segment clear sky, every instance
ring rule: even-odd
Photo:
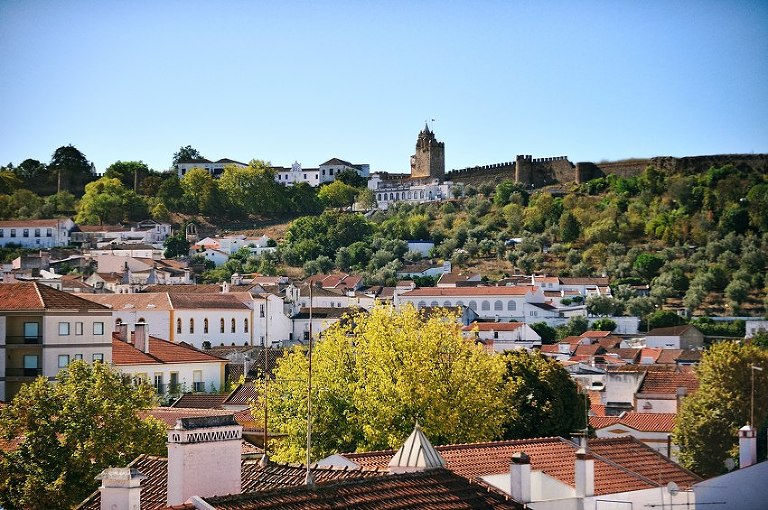
[[[230,158],[246,162],[255,157],[286,167],[296,160],[310,168],[334,157],[370,165],[372,171],[408,172],[417,134],[427,120],[446,148],[446,169],[511,161],[519,154],[568,157],[573,161],[597,161],[662,155],[681,156],[726,153],[768,153],[768,1],[752,1],[482,1],[74,1],[0,0],[0,164],[34,158],[47,163],[56,147],[73,143],[101,172],[117,160],[142,160],[157,171],[169,168],[174,151],[191,144],[209,159]]]

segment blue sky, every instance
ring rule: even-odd
[[[428,118],[439,140],[446,143],[446,169],[515,160],[516,153],[541,157],[567,155],[572,161],[596,161],[662,155],[680,156],[725,153],[768,153],[768,1],[449,1],[184,1],[68,1],[0,0],[0,164],[34,158],[47,163],[56,147],[73,143],[102,171],[116,160],[142,160],[157,170],[168,169],[173,153],[182,145],[192,145],[208,158],[263,159],[286,166],[296,160],[309,168],[334,157],[371,165],[371,171],[407,172],[417,133]]]

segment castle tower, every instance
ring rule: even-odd
[[[437,141],[433,132],[430,131],[427,124],[425,127],[418,135],[415,154],[411,158],[411,178],[436,178],[443,182],[445,173],[444,143]]]

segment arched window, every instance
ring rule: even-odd
[[[138,320],[138,322],[142,323],[146,323],[146,321],[144,317],[140,317]]]
[[[231,321],[231,333],[235,333],[236,331],[236,322],[234,318]]]
[[[458,302],[457,300],[456,306],[463,307],[465,306],[463,302],[464,301],[459,300]]]
[[[507,304],[507,309],[508,311],[512,311],[516,310],[516,303],[514,300],[510,300]]]
[[[490,311],[490,302],[486,300],[483,300],[481,306],[482,310],[485,311]]]
[[[473,300],[471,300],[468,305],[468,307],[474,311],[477,311],[477,303]]]
[[[427,306],[425,301],[419,301],[417,305],[417,308],[423,308]]]
[[[446,300],[445,302],[444,300],[443,306],[446,307],[450,307],[451,305],[450,301]]]
[[[244,332],[247,333],[248,333],[249,329],[248,319],[246,319],[248,318],[244,319]]]
[[[177,319],[176,330],[177,333],[180,334],[182,333],[182,323],[181,319]]]
[[[220,320],[220,333],[225,333],[225,321],[222,317]]]
[[[503,309],[503,304],[501,300],[496,300],[494,303],[494,310],[497,311],[502,311]]]
[[[439,305],[440,304],[436,301],[432,301],[430,304],[431,307],[438,307]]]
[[[204,334],[208,334],[209,330],[209,322],[207,318],[205,318],[203,324]]]
[[[121,325],[123,323],[122,319],[118,318],[117,318],[115,322],[115,326],[117,327]]]
[[[189,333],[192,334],[194,333],[194,319],[191,318],[189,321]]]

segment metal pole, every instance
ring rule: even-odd
[[[307,486],[314,486],[314,481],[311,471],[311,430],[312,408],[312,320],[312,309],[313,305],[312,296],[312,286],[310,283],[309,292],[309,328],[308,351],[308,366],[307,407],[307,436],[306,459],[306,478],[305,482]]]

